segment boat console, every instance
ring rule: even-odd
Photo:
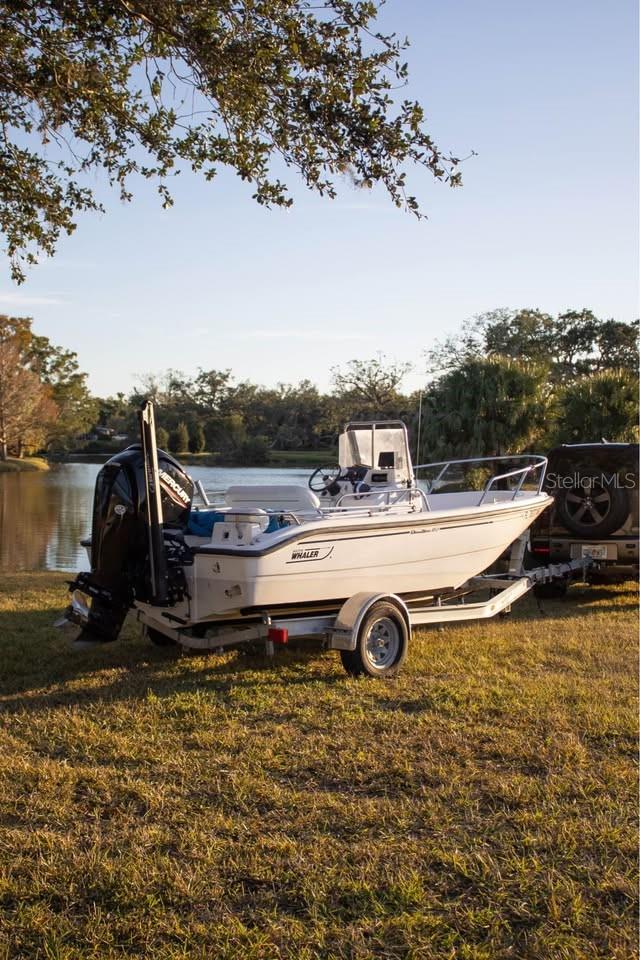
[[[349,422],[340,436],[338,464],[327,467],[321,466],[314,471],[308,481],[309,488],[319,496],[322,506],[356,505],[367,494],[367,500],[372,501],[380,499],[376,494],[407,490],[415,485],[406,426],[402,421],[373,421],[369,422]]]

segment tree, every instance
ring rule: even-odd
[[[47,436],[47,443],[63,447],[78,435],[86,431],[95,421],[99,408],[97,400],[91,396],[87,384],[87,374],[80,371],[76,353],[52,344],[47,337],[34,335],[30,347],[32,366],[42,381],[50,386],[52,398],[59,412]]]
[[[270,445],[284,450],[306,448],[318,445],[318,429],[326,417],[328,407],[327,398],[322,396],[315,385],[306,379],[295,385],[281,383],[272,389],[259,388],[255,393],[249,409],[244,412],[245,419],[252,435],[264,437]]]
[[[528,365],[506,358],[468,359],[457,368],[446,373],[431,385],[423,399],[421,461],[438,460],[451,457],[485,456],[515,454],[532,447],[545,430],[551,399],[546,386],[547,369],[543,366]]]
[[[550,378],[557,384],[591,373],[607,369],[623,368],[632,373],[637,369],[639,321],[628,323],[612,320],[601,321],[588,309],[567,311],[555,317],[536,309],[505,310],[501,309],[479,315],[455,337],[450,337],[427,352],[429,370],[436,373],[458,367],[468,360],[489,357],[507,357],[514,360],[548,365]]]
[[[189,436],[189,451],[196,454],[201,453],[205,450],[206,442],[204,430],[201,424],[197,423],[190,433]]]
[[[342,410],[341,420],[348,418],[384,418],[398,415],[397,407],[401,399],[399,389],[404,378],[411,368],[411,364],[391,361],[381,355],[378,359],[373,359],[366,361],[352,360],[342,369],[335,367],[331,370],[334,393]]]
[[[135,407],[124,393],[120,392],[114,397],[109,397],[102,399],[96,399],[97,411],[97,423],[102,427],[110,427],[114,433],[122,433],[128,435],[133,435],[137,433],[138,429],[137,413]]]
[[[187,426],[184,422],[180,422],[175,429],[169,434],[169,446],[172,452],[180,454],[188,451],[189,447],[189,435]]]
[[[33,332],[31,318],[19,318],[0,314],[0,338],[10,338],[19,346],[22,365],[34,373],[39,381],[50,388],[49,395],[55,405],[57,415],[40,425],[45,429],[41,442],[49,445],[53,443],[61,446],[89,428],[94,423],[99,411],[99,404],[90,394],[86,383],[87,375],[80,371],[76,353],[55,345],[46,337]]]
[[[231,370],[219,371],[214,369],[205,371],[200,369],[192,385],[193,399],[198,409],[205,412],[212,413],[219,410],[227,397],[231,388]]]
[[[24,352],[17,337],[0,336],[0,460],[6,460],[11,449],[20,457],[27,448],[37,449],[44,440],[48,424],[56,418],[57,410],[50,388],[41,382],[36,373],[31,370],[25,362]]]
[[[556,380],[563,383],[566,379],[607,370],[624,369],[633,375],[638,369],[638,345],[639,321],[628,323],[612,320],[600,320],[590,310],[584,309],[579,311],[573,310],[558,315],[556,322],[556,355],[553,372]]]
[[[246,465],[262,465],[268,462],[269,445],[266,438],[258,436],[241,442],[234,451],[234,458],[239,464]]]
[[[156,426],[156,439],[157,447],[163,450],[167,450],[169,446],[169,433],[165,428],[161,426]]]
[[[406,163],[416,163],[453,185],[460,183],[457,158],[443,155],[424,128],[422,107],[406,99],[394,107],[392,92],[407,82],[407,65],[400,59],[406,44],[375,29],[379,0],[233,0],[37,0],[2,4],[0,8],[0,127],[3,173],[0,189],[0,224],[15,280],[24,280],[23,264],[35,262],[38,250],[52,255],[61,232],[72,233],[78,213],[101,208],[90,185],[94,171],[103,170],[124,199],[131,199],[130,183],[135,174],[155,180],[164,205],[170,205],[167,177],[187,166],[211,181],[220,166],[228,166],[254,187],[254,197],[260,204],[288,206],[292,199],[272,169],[274,158],[299,172],[309,189],[334,197],[336,177],[346,172],[357,186],[384,185],[394,203],[418,213],[417,200],[405,192]]]
[[[214,443],[209,446],[211,448],[216,445],[225,456],[231,455],[243,445],[248,439],[246,425],[243,416],[240,412],[229,413],[218,419]]]
[[[191,402],[190,396],[191,382],[187,376],[180,371],[170,368],[160,373],[146,373],[136,375],[137,385],[128,398],[131,405],[137,408],[141,407],[147,400],[151,400],[157,408],[167,406],[187,408]]]
[[[639,440],[638,421],[638,377],[625,370],[606,370],[568,384],[559,397],[559,414],[556,427],[556,442],[581,442],[602,440],[631,442]]]
[[[521,309],[516,311],[499,310],[482,316],[477,323],[477,328],[481,335],[481,355],[486,356],[500,356],[523,362],[536,363],[552,363],[556,350],[558,331],[558,322],[548,314],[536,309]]]

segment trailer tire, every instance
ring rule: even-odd
[[[176,641],[160,631],[151,627],[146,627],[146,633],[148,638],[154,646],[163,647],[176,646]]]
[[[343,666],[349,675],[382,678],[396,676],[408,654],[409,630],[408,625],[401,611],[395,604],[385,601],[379,601],[374,603],[363,619],[358,629],[355,651],[340,651]]]

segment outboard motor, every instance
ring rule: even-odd
[[[151,423],[146,425],[153,432],[153,417],[150,405],[146,405],[141,416],[142,444],[134,444],[110,459],[100,471],[96,479],[93,508],[91,546],[91,573],[80,573],[70,588],[91,596],[91,603],[81,637],[85,639],[107,641],[116,639],[128,610],[136,599],[169,607],[184,596],[182,566],[188,552],[183,537],[188,522],[194,490],[193,481],[171,455],[156,448],[153,434],[150,452],[145,441],[145,410],[150,411]],[[157,477],[157,490],[150,478],[150,472]]]

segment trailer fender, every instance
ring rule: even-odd
[[[405,623],[407,632],[407,641],[411,636],[411,624],[409,612],[404,602],[397,595],[378,592],[373,593],[364,591],[354,595],[345,602],[339,612],[329,636],[329,648],[338,650],[355,651],[358,632],[364,618],[375,603],[382,601],[392,604],[397,608]]]

